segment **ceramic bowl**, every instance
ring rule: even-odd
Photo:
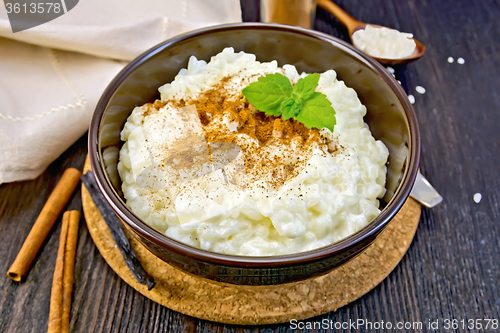
[[[205,28],[174,37],[150,49],[128,64],[112,81],[104,92],[96,108],[89,130],[89,157],[97,183],[105,198],[129,231],[152,253],[177,268],[200,277],[227,283],[250,285],[266,285],[288,283],[324,274],[352,258],[368,247],[400,209],[408,197],[416,177],[420,153],[420,140],[417,119],[405,92],[392,76],[379,64],[344,41],[322,33],[295,27],[272,24],[242,23]],[[121,147],[120,131],[134,107],[159,98],[158,87],[172,81],[181,68],[185,68],[191,55],[209,62],[210,57],[230,46],[237,52],[242,51],[255,54],[258,60],[262,62],[277,60],[280,66],[294,64],[300,72],[323,72],[332,68],[337,72],[338,78],[355,90],[368,111],[365,120],[375,138],[383,141],[390,151],[387,169],[386,196],[380,200],[382,212],[363,229],[337,243],[311,251],[288,255],[263,257],[236,256],[211,252],[190,246],[168,237],[155,230],[139,219],[126,205],[120,190],[120,184],[116,180],[117,154],[105,153]]]

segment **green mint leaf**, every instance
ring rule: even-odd
[[[324,94],[315,91],[319,81],[320,74],[311,74],[298,80],[294,88],[287,77],[278,73],[261,76],[257,81],[252,83],[242,91],[244,95],[253,106],[258,110],[263,112],[267,115],[272,115],[277,117],[282,116],[284,120],[293,118],[302,123],[309,128],[314,127],[320,129],[325,127],[332,131],[336,123],[335,112],[330,102]]]
[[[287,120],[295,116],[300,110],[302,106],[302,103],[298,103],[294,98],[288,97],[281,103],[280,109],[282,116],[284,120]]]
[[[302,102],[302,96],[299,94],[295,92],[292,92],[292,94],[291,98],[297,103],[301,104]]]
[[[332,133],[335,123],[336,125],[335,112],[330,102],[324,94],[318,92],[314,92],[308,99],[303,101],[303,105],[301,109],[299,114],[293,118],[302,123],[309,128],[315,127],[320,129],[324,127],[328,128]]]
[[[257,81],[252,83],[247,87],[242,90],[243,94],[254,107],[260,111],[263,111],[267,115],[281,116],[280,106],[284,99],[291,96],[293,88],[288,78],[282,74],[276,73],[274,74],[268,74],[264,77],[260,77]]]
[[[301,96],[302,100],[306,100],[307,99],[314,93],[319,81],[320,75],[318,74],[310,74],[303,78],[299,79],[295,85],[293,91],[293,92],[298,94]]]

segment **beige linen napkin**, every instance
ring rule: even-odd
[[[80,0],[76,7],[54,20],[28,30],[12,33],[5,9],[0,6],[0,183],[36,178],[56,158],[86,131],[95,106],[103,90],[114,76],[128,61],[161,41],[183,32],[210,25],[241,21],[240,0]]]

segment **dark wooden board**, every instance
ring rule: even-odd
[[[429,321],[440,320],[440,332],[453,332],[443,328],[444,319],[459,319],[500,318],[500,174],[499,170],[500,112],[500,22],[500,4],[498,0],[407,0],[336,0],[338,4],[358,19],[411,32],[427,46],[427,52],[423,58],[414,63],[396,68],[396,73],[404,88],[416,98],[415,109],[420,123],[422,138],[422,153],[421,170],[445,198],[443,203],[432,210],[424,209],[416,237],[403,261],[378,287],[360,299],[332,313],[309,319],[309,323],[326,319],[342,323],[362,319],[373,322],[407,322],[420,321],[426,326]],[[161,306],[144,297],[123,282],[101,258],[82,220],[80,231],[76,266],[71,332],[293,332],[289,325],[245,327],[218,324],[188,317]],[[86,137],[83,137],[49,167],[45,173],[36,180],[0,185],[0,267],[5,273],[14,259],[38,214],[64,169],[70,166],[82,168],[86,154]],[[18,284],[5,277],[0,279],[0,332],[45,332],[47,327],[51,282],[56,257],[60,227],[60,220],[55,226],[37,258],[24,283]],[[347,40],[346,30],[323,10],[317,12],[316,29]],[[259,20],[258,0],[242,0],[243,17],[247,21]],[[81,200],[78,191],[69,204],[70,208],[80,208]],[[472,199],[475,192],[482,193],[482,201],[476,204]],[[415,92],[417,84],[428,90],[423,96]],[[361,327],[344,332],[359,332],[370,331]],[[465,58],[465,65],[456,64],[457,57]],[[456,58],[453,64],[446,62],[449,56]],[[329,330],[317,329],[312,332],[324,332]],[[425,329],[405,331],[429,331]]]

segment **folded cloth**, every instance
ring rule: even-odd
[[[87,129],[95,106],[103,90],[124,64],[149,48],[162,41],[183,32],[210,25],[241,21],[240,0],[150,0],[146,2],[134,0],[81,0],[74,8],[54,20],[28,30],[13,33],[5,11],[0,11],[0,43],[0,183],[36,178],[55,159],[82,135]]]

